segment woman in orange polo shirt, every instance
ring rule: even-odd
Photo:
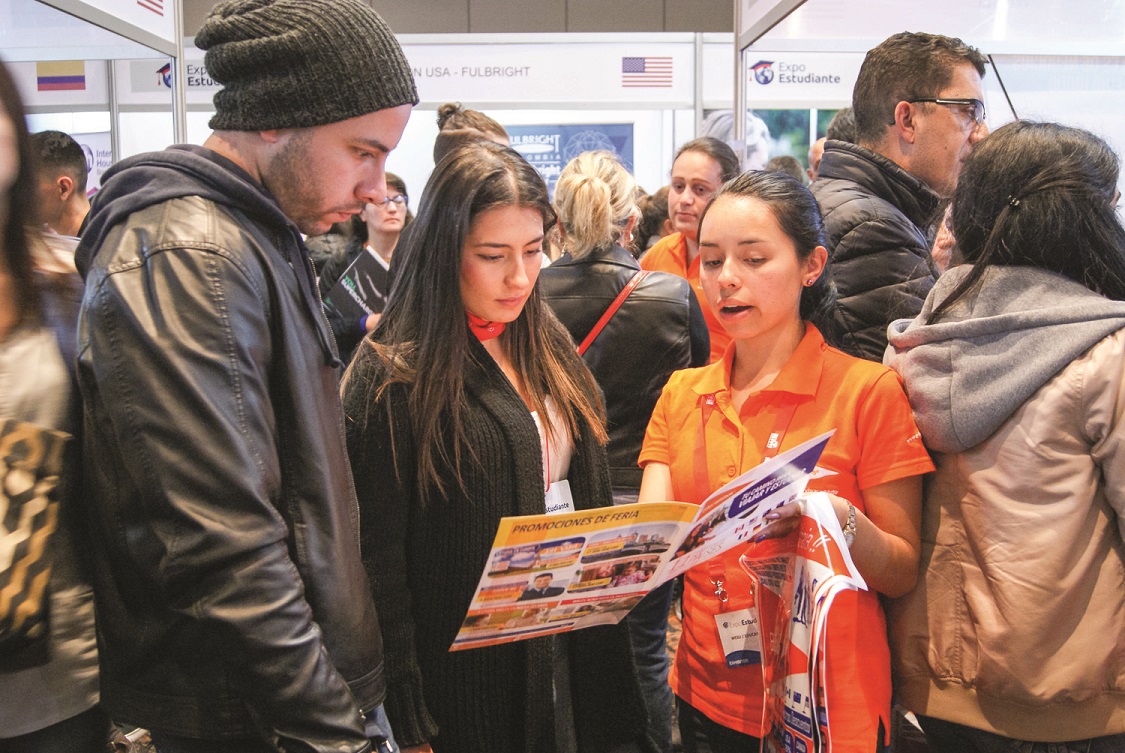
[[[703,213],[699,234],[701,279],[706,304],[733,340],[722,359],[709,366],[675,373],[664,390],[647,431],[640,462],[644,469],[640,501],[677,500],[699,503],[713,490],[769,457],[835,428],[808,489],[830,493],[840,524],[849,536],[852,556],[871,591],[848,593],[836,600],[829,621],[827,664],[833,753],[879,751],[889,730],[890,674],[885,622],[877,593],[898,597],[914,585],[918,569],[922,473],[933,471],[897,376],[886,367],[849,356],[827,345],[817,326],[833,299],[819,210],[809,191],[798,182],[778,173],[749,172],[722,187]],[[670,680],[677,699],[684,752],[757,751],[762,732],[763,686],[760,663],[746,663],[744,651],[723,650],[722,625],[753,605],[749,580],[737,562],[745,548],[737,548],[685,574],[683,631]],[[795,503],[770,514],[776,534],[793,525],[798,511]]]
[[[668,214],[674,231],[657,242],[640,260],[641,269],[671,273],[688,280],[702,305],[703,293],[700,282],[698,231],[700,217],[710,198],[721,185],[741,173],[738,156],[724,141],[710,137],[702,137],[683,144],[674,159],[668,197]],[[702,306],[711,337],[711,362],[720,359],[730,339],[717,318],[706,306]]]

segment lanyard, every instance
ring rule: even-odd
[[[700,399],[701,418],[693,455],[693,468],[698,497],[704,499],[709,496],[711,491],[707,467],[706,427],[716,406],[716,394],[702,395]],[[778,411],[773,427],[767,438],[762,454],[763,462],[777,456],[797,408],[797,401],[792,399],[786,401]],[[716,557],[709,561],[709,578],[715,589],[714,593],[721,608],[728,600],[728,594],[725,588],[726,578],[724,566],[720,558]]]

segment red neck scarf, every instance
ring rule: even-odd
[[[470,312],[466,311],[470,328],[479,341],[483,342],[497,337],[503,333],[506,325],[502,322],[491,322],[483,319]]]

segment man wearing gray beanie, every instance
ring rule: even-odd
[[[381,635],[359,551],[358,508],[346,451],[337,387],[340,365],[301,234],[317,234],[384,198],[384,165],[418,100],[408,63],[389,28],[363,0],[230,0],[216,5],[196,38],[210,75],[224,86],[214,99],[213,134],[200,146],[181,145],[125,159],[106,172],[75,259],[87,281],[79,334],[78,376],[85,412],[83,443],[102,666],[101,701],[113,719],[150,729],[158,753],[358,752],[394,750],[382,705],[385,688]]]

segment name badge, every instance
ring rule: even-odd
[[[720,640],[728,667],[737,667],[752,664],[760,664],[762,660],[760,630],[755,615],[750,607],[730,612],[715,615]]]
[[[574,502],[569,483],[566,479],[553,482],[545,492],[545,513],[549,515],[575,512]]]

